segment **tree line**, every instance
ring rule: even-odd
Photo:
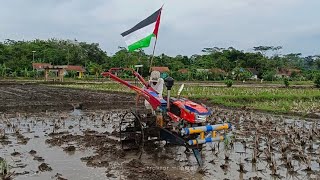
[[[235,78],[239,80],[248,79],[252,76],[252,73],[246,69],[250,68],[256,70],[258,78],[269,80],[274,80],[277,72],[281,69],[294,69],[299,70],[299,73],[295,72],[290,74],[292,79],[307,80],[312,80],[320,70],[320,55],[308,56],[304,56],[300,53],[294,53],[283,55],[279,53],[282,48],[281,46],[258,46],[253,48],[253,52],[245,52],[231,47],[227,48],[213,47],[203,48],[201,53],[190,56],[178,55],[174,57],[163,54],[154,57],[153,66],[164,66],[169,67],[172,76],[178,80],[222,80],[228,78]],[[50,63],[53,65],[80,65],[86,68],[88,76],[93,75],[98,76],[103,71],[113,67],[132,67],[137,64],[142,64],[143,67],[141,72],[143,76],[148,76],[150,64],[151,55],[146,54],[143,50],[136,52],[129,52],[123,47],[118,47],[118,51],[115,54],[111,55],[101,49],[98,43],[93,43],[79,42],[76,40],[60,40],[56,39],[24,41],[18,41],[7,39],[3,42],[0,42],[0,77],[15,77],[19,76],[32,77],[37,73],[32,68],[32,62],[37,62]]]

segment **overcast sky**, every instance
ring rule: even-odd
[[[304,55],[320,54],[320,0],[0,0],[0,41],[7,39],[24,40],[56,38],[61,39],[75,39],[82,41],[99,43],[102,49],[112,54],[117,51],[118,46],[126,46],[120,34],[153,13],[164,4],[156,54],[164,53],[171,55],[190,55],[198,53],[205,47],[233,47],[246,51],[251,51],[252,47],[261,45],[284,46],[282,53],[300,52]],[[146,49],[147,54],[151,52],[152,47]]]

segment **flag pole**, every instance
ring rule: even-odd
[[[151,69],[152,67],[154,56],[156,47],[158,38],[158,34],[157,33],[156,38],[153,49],[152,56],[150,62],[150,66],[149,73],[151,73]],[[161,9],[159,17],[160,18],[162,11],[162,7],[163,9],[164,3],[161,7]],[[160,20],[159,21],[160,23]]]
[[[153,49],[152,58],[151,56],[150,64],[149,73],[151,73],[151,70],[153,62],[155,51],[155,50],[157,43],[157,39],[159,38],[156,38],[155,43]]]

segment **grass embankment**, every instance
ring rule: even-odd
[[[190,98],[191,99],[198,99],[205,100],[210,103],[217,104],[229,107],[243,108],[273,112],[278,113],[284,113],[288,114],[297,113],[301,115],[305,115],[313,113],[320,112],[320,90],[313,88],[295,88],[255,87],[234,87],[230,88],[222,87],[203,87],[186,84],[181,96]],[[119,84],[111,83],[106,84],[102,83],[103,84],[74,84],[54,85],[64,87],[106,91],[129,92],[133,92],[128,88]],[[180,86],[174,86],[172,93],[174,96]]]

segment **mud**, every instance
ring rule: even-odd
[[[49,166],[47,165],[49,164],[43,163],[38,166],[39,171],[43,171],[41,172],[48,171],[52,171],[52,168]]]
[[[126,94],[111,94],[99,92],[95,92],[84,90],[69,89],[65,88],[53,87],[45,85],[29,83],[24,84],[14,83],[6,83],[0,82],[0,112],[6,113],[27,112],[29,113],[34,112],[39,112],[67,110],[71,110],[75,108],[79,109],[88,110],[110,109],[129,108],[134,104],[132,100],[133,98]]]
[[[37,98],[26,100],[33,109],[23,108],[19,112],[17,107],[0,115],[0,154],[8,163],[14,179],[130,179],[279,179],[320,179],[320,123],[318,119],[305,119],[250,112],[245,110],[230,110],[212,107],[214,113],[210,121],[214,124],[229,122],[233,123],[235,137],[228,142],[207,144],[201,152],[204,163],[203,167],[199,168],[192,152],[186,152],[185,147],[173,146],[164,142],[145,143],[143,151],[121,151],[118,134],[120,117],[128,110],[133,98],[119,94],[106,94],[94,92],[86,92],[81,101],[73,97],[73,93],[83,93],[76,90],[72,93],[65,89],[59,98],[59,88],[54,88],[37,85],[25,85],[9,84],[10,87],[14,86],[26,90],[33,89],[36,94],[42,91],[49,94],[56,91],[55,99],[60,99],[61,103],[48,100],[38,102]],[[59,103],[69,105],[75,103],[85,103],[91,101],[87,97],[96,97],[108,99],[109,96],[114,102],[119,98],[130,100],[126,103],[119,103],[96,105],[91,107],[83,106],[83,110],[71,108],[64,109],[64,105],[59,106]],[[49,109],[33,105],[44,102],[46,104],[57,103]],[[2,99],[5,103],[0,106],[5,109],[9,107],[6,100]],[[103,107],[111,107],[114,109],[108,109],[99,110]],[[1,93],[1,98],[9,96]]]
[[[23,116],[5,114],[6,121],[2,120],[1,128],[5,130],[6,139],[12,141],[7,145],[1,144],[1,152],[9,162],[16,174],[14,179],[32,179],[53,177],[58,173],[60,178],[73,179],[87,179],[84,177],[90,177],[94,179],[120,179],[178,179],[275,179],[288,179],[292,178],[309,179],[319,178],[320,137],[318,121],[312,120],[291,119],[290,117],[279,117],[270,115],[249,113],[244,111],[232,112],[220,109],[215,109],[215,113],[212,119],[213,123],[220,123],[229,118],[235,127],[236,138],[226,146],[223,142],[219,143],[208,144],[202,151],[202,155],[204,162],[204,167],[199,169],[192,153],[185,152],[185,148],[170,145],[163,142],[157,143],[146,143],[141,157],[139,151],[122,151],[118,142],[117,131],[120,117],[125,111],[83,111],[79,110],[61,113],[56,112],[50,113],[28,114],[27,119]],[[19,144],[18,137],[30,138],[26,144]],[[43,165],[50,167],[52,171],[40,172],[47,169]],[[8,157],[14,154],[12,162]],[[59,120],[62,115],[65,120]]]

